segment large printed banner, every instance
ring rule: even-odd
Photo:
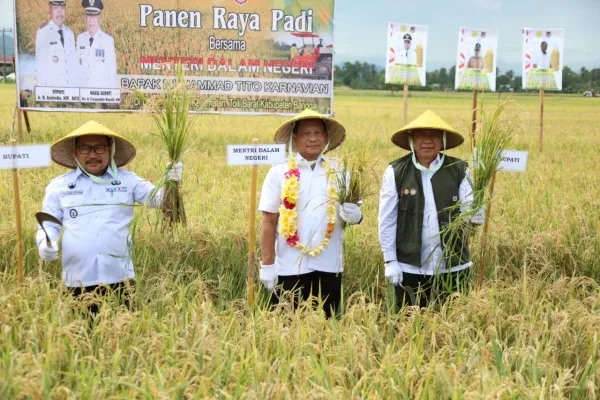
[[[459,28],[457,59],[455,79],[455,89],[462,89],[492,91],[496,91],[496,59],[498,39],[498,35],[497,31],[477,29],[465,27]]]
[[[193,110],[201,112],[294,114],[308,108],[327,114],[332,114],[333,84],[333,22],[334,0],[87,0],[79,1],[15,0],[17,36],[17,79],[21,105],[24,109],[70,111],[127,111],[142,110],[149,96],[159,92],[176,77],[178,68],[182,68],[189,87],[199,94]]]
[[[426,53],[428,30],[428,26],[391,22],[388,24],[387,57],[385,75],[385,83],[394,84],[401,84],[426,86]]]
[[[543,29],[523,28],[523,52],[522,83],[524,89],[562,90],[562,77],[564,46],[564,33],[562,29]]]

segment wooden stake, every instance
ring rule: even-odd
[[[24,253],[22,236],[21,213],[21,207],[20,194],[18,170],[14,167],[12,171],[13,179],[14,202],[15,210],[16,240],[17,242],[17,277],[19,282],[23,282],[24,278],[24,272],[23,263]],[[10,142],[14,147],[17,143],[13,138]]]
[[[255,282],[256,266],[256,256],[255,252],[256,234],[256,201],[257,179],[258,166],[253,164],[251,172],[250,194],[249,203],[250,210],[249,215],[249,235],[248,240],[249,248],[248,252],[247,281],[247,296],[248,306],[252,307],[254,303]],[[254,138],[252,143],[255,145],[259,143],[259,139]]]
[[[540,89],[540,120],[539,141],[539,152],[541,153],[543,150],[543,126],[544,106],[544,89]]]
[[[477,90],[473,90],[472,99],[472,147],[476,147],[476,139],[477,117]]]
[[[408,122],[408,84],[404,84],[403,95],[403,125],[406,125]]]
[[[27,111],[23,110],[23,115],[25,122],[27,130],[27,131],[30,135],[31,131],[31,127]]]
[[[487,236],[489,228],[489,222],[492,206],[492,201],[495,183],[496,174],[495,172],[491,179],[490,185],[489,200],[486,206],[484,223],[482,236],[480,260],[479,261],[477,275],[477,286],[480,287],[482,286],[485,272],[486,254]]]
[[[21,116],[22,110],[19,108],[17,108],[17,125],[18,143],[21,144],[22,142],[22,123]]]

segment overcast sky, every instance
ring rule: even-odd
[[[498,66],[501,70],[520,69],[522,46],[521,31],[522,27],[541,28],[563,28],[565,32],[565,64],[577,70],[583,66],[590,68],[600,67],[600,0],[336,0],[335,31],[336,63],[349,60],[361,60],[383,66],[386,54],[386,31],[388,22],[429,25],[428,59],[428,70],[455,64],[458,28],[462,26],[499,31]],[[1,0],[0,27],[13,27],[13,0]]]

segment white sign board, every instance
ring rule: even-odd
[[[247,145],[227,145],[227,165],[252,165],[275,164],[280,164],[285,163],[285,144],[260,144],[254,145],[251,144]]]
[[[498,37],[498,31],[478,29],[466,27],[459,28],[457,57],[455,79],[455,89],[460,89],[492,91],[496,91],[496,60]]]
[[[385,71],[385,83],[392,84],[406,84],[410,86],[426,86],[426,63],[427,47],[428,27],[424,25],[391,22],[388,23],[387,48],[387,59]]]
[[[527,163],[528,157],[528,151],[507,150],[503,150],[501,154],[501,161],[498,167],[498,171],[506,171],[521,172],[525,171]]]
[[[24,168],[47,167],[51,165],[50,150],[50,146],[46,144],[39,145],[27,145],[5,146],[0,146],[0,169],[11,169],[15,168],[19,169]]]

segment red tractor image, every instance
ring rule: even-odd
[[[292,36],[302,39],[302,47],[298,48],[295,53],[291,52],[291,61],[295,64],[306,66],[310,65],[312,69],[312,74],[305,76],[320,79],[331,79],[333,66],[332,64],[333,54],[333,45],[323,46],[323,40],[318,34],[303,32],[293,32]]]

